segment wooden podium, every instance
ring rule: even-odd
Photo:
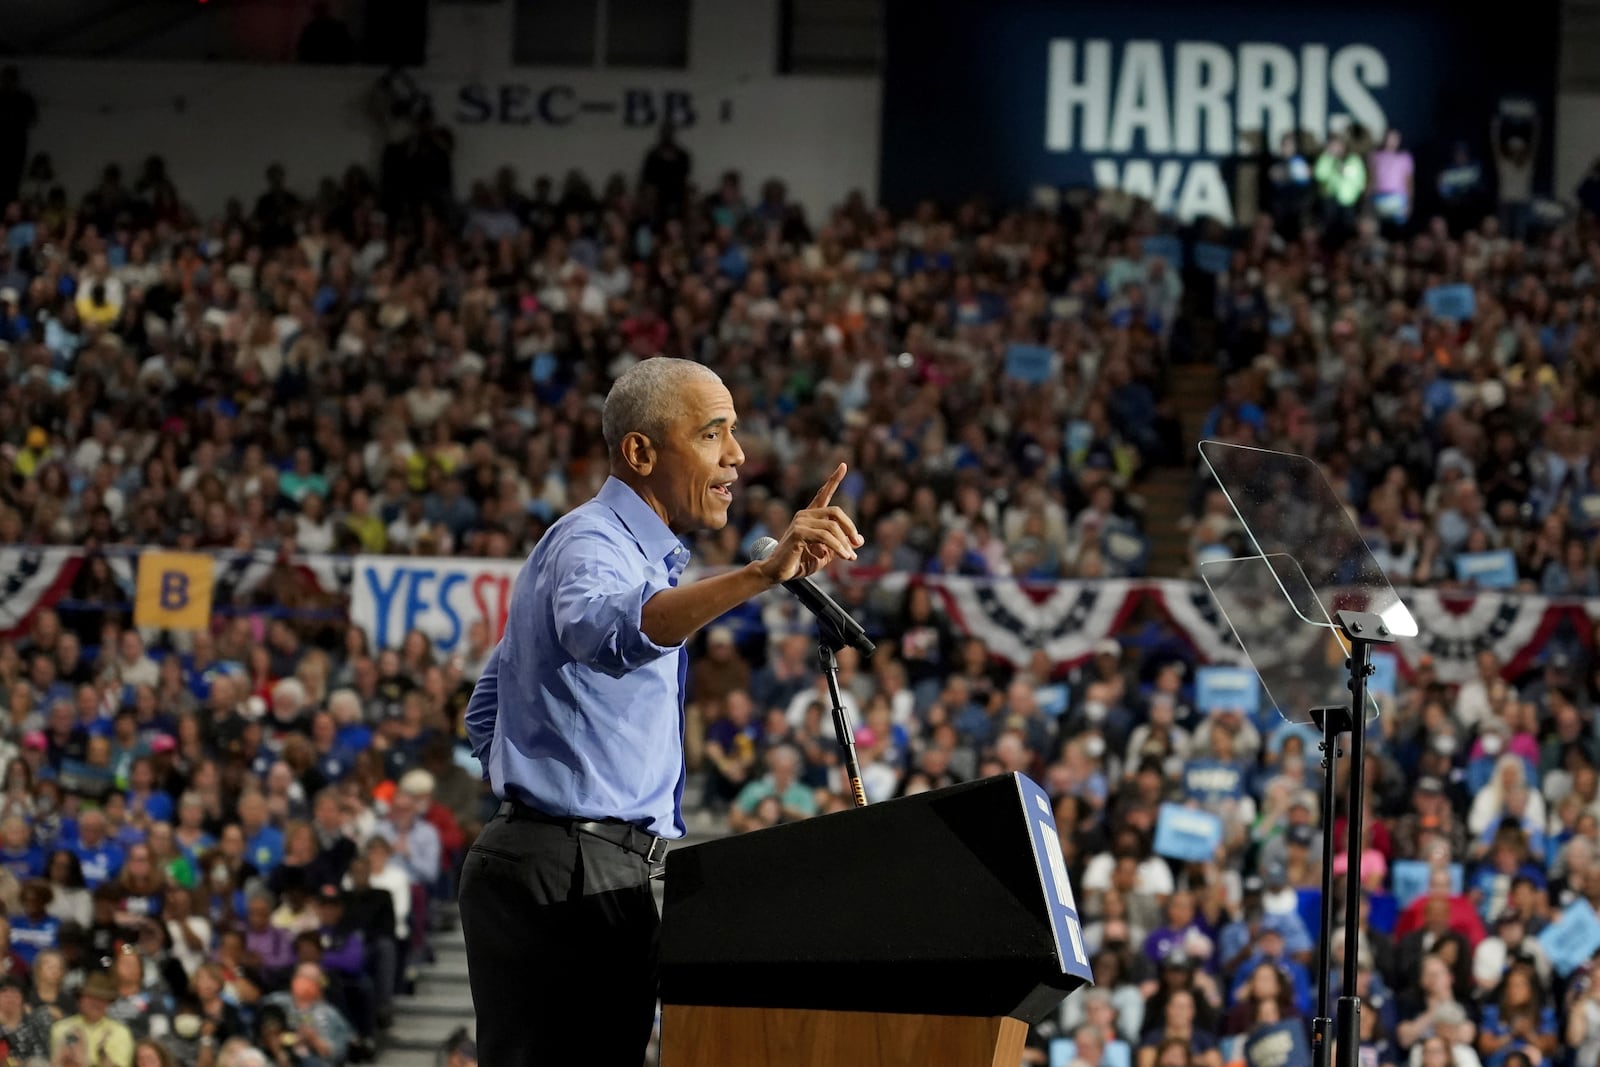
[[[1066,994],[1092,979],[1048,801],[1035,782],[1016,773],[669,852],[661,946],[662,1067],[931,1067],[1017,1067],[1029,1024],[1049,1013]]]
[[[676,1005],[663,1007],[662,1067],[695,1064],[847,1065],[854,1067],[922,1067],[937,1064],[1019,1067],[1028,1025],[1018,1019],[785,1009],[723,1008]]]

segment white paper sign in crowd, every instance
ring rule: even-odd
[[[490,642],[497,641],[503,631],[513,583],[523,561],[358,555],[350,585],[350,619],[364,630],[375,649],[398,647],[410,631],[419,630],[430,638],[436,651],[447,654],[466,643],[472,624],[481,620],[488,625]]]

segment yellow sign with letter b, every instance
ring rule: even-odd
[[[149,552],[139,555],[134,622],[136,626],[190,631],[205,629],[209,624],[212,606],[214,579],[213,561],[209,556],[190,553]]]

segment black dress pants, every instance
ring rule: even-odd
[[[650,870],[645,858],[601,839],[561,825],[498,815],[487,825],[469,851],[462,870],[459,899],[477,1027],[480,1062],[493,1067],[641,1067],[655,1017],[659,916],[649,883]]]

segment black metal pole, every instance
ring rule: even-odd
[[[1358,1067],[1361,1002],[1357,993],[1361,898],[1360,861],[1364,849],[1363,834],[1365,730],[1368,677],[1372,672],[1370,643],[1358,636],[1359,627],[1351,633],[1350,679],[1351,709],[1350,780],[1347,795],[1347,859],[1345,909],[1345,937],[1342,992],[1338,1005],[1339,1067]]]
[[[1335,800],[1335,772],[1338,753],[1337,739],[1344,726],[1342,708],[1325,708],[1320,711],[1323,739],[1321,743],[1323,778],[1321,817],[1322,850],[1321,889],[1324,905],[1321,909],[1317,959],[1317,1001],[1312,1026],[1313,1067],[1329,1067],[1334,1020],[1331,1014],[1331,941],[1333,924],[1334,846],[1333,819]]]
[[[853,733],[853,728],[843,704],[838,679],[838,666],[835,649],[825,632],[819,643],[819,660],[827,682],[832,704],[832,718],[838,741],[844,757],[844,768],[855,808],[865,807],[867,803]]]

